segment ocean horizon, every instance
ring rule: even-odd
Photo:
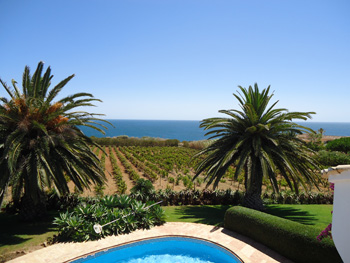
[[[180,141],[196,141],[209,139],[205,135],[207,131],[199,127],[201,121],[193,120],[157,120],[113,119],[105,119],[114,125],[114,127],[107,124],[108,129],[105,131],[105,135],[93,129],[86,127],[79,127],[87,136],[104,137],[115,137],[125,135],[131,137],[136,137],[138,138],[147,137],[169,139],[177,139]],[[310,128],[316,131],[322,128],[324,131],[324,135],[337,136],[350,136],[350,122],[296,122],[299,124]]]

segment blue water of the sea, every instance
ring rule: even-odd
[[[205,134],[206,133],[201,127],[199,129],[200,121],[174,120],[111,120],[107,120],[112,123],[115,127],[107,125],[108,129],[104,135],[99,132],[87,127],[80,127],[83,132],[88,136],[103,137],[113,137],[117,136],[126,135],[130,137],[139,137],[137,138],[148,137],[170,139],[177,139],[180,141],[189,141],[204,140],[206,139]]]
[[[170,139],[177,139],[180,141],[195,141],[208,139],[205,135],[206,131],[199,127],[201,121],[173,120],[109,120],[115,127],[108,125],[105,136],[99,132],[87,127],[81,127],[81,129],[87,136],[104,137],[112,137],[124,135],[131,137],[139,137],[137,138],[148,137]],[[316,131],[321,128],[325,131],[324,135],[343,136],[350,136],[350,123],[332,122],[302,122],[301,125],[306,126]]]
[[[324,131],[324,135],[335,136],[350,136],[350,123],[348,122],[303,122],[299,123],[299,122],[297,123],[315,130],[313,131],[317,131],[322,128]]]

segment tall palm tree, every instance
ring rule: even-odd
[[[87,189],[91,183],[102,184],[105,180],[104,174],[99,164],[99,158],[90,150],[90,145],[94,144],[91,139],[83,134],[78,126],[88,126],[103,132],[102,128],[106,128],[94,114],[74,110],[78,107],[94,106],[93,102],[100,101],[88,93],[78,93],[63,98],[55,102],[56,97],[62,89],[75,75],[69,76],[50,90],[52,76],[50,66],[42,76],[44,64],[40,61],[33,76],[30,75],[30,68],[26,66],[23,74],[22,87],[22,93],[17,86],[17,82],[12,79],[13,89],[0,79],[0,82],[11,98],[0,97],[0,167],[1,171],[0,184],[0,205],[8,185],[11,185],[13,200],[22,202],[21,213],[25,219],[32,219],[45,211],[44,198],[43,192],[47,189],[53,187],[60,194],[69,193],[67,181],[72,180],[79,190]]]
[[[239,86],[241,93],[234,94],[242,110],[224,110],[218,111],[229,116],[229,118],[209,118],[202,121],[200,127],[210,130],[206,135],[211,135],[212,143],[197,154],[206,157],[198,164],[195,177],[199,176],[202,172],[206,172],[206,177],[209,186],[213,181],[216,187],[228,168],[232,166],[236,166],[235,179],[244,172],[245,186],[246,192],[244,198],[244,205],[257,210],[264,210],[261,196],[263,178],[269,178],[274,190],[278,192],[277,174],[283,176],[292,190],[297,191],[300,184],[305,187],[310,183],[318,186],[319,178],[315,171],[318,170],[317,165],[312,156],[312,151],[306,147],[305,143],[296,136],[306,131],[314,132],[310,129],[292,122],[293,119],[306,120],[315,112],[290,112],[286,109],[275,107],[278,101],[269,106],[273,94],[269,94],[270,86],[260,92],[256,83],[253,89],[250,85],[248,89]]]

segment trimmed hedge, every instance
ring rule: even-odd
[[[322,240],[320,243],[316,238],[320,231],[316,228],[271,215],[244,207],[236,206],[226,210],[224,221],[224,227],[231,230],[253,239],[269,247],[284,256],[296,262],[320,262],[334,263],[342,261],[336,249],[332,240],[328,239]]]

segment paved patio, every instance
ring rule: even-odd
[[[127,235],[112,236],[96,241],[90,241],[82,243],[59,243],[33,252],[7,262],[10,263],[62,263],[69,262],[82,256],[100,250],[105,250],[111,247],[119,245],[128,242],[140,240],[146,238],[177,235],[183,236],[196,237],[214,242],[234,252],[246,263],[263,263],[278,262],[291,263],[293,262],[285,258],[268,248],[248,238],[226,229],[203,224],[189,223],[171,222],[160,226],[154,227],[149,230],[138,230]]]

